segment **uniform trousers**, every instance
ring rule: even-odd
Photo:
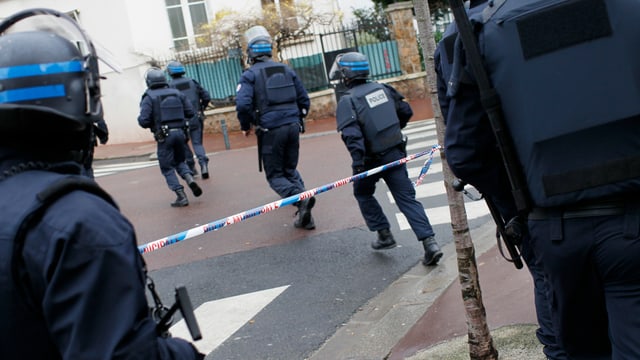
[[[540,255],[550,286],[552,318],[558,333],[558,340],[571,359],[640,359],[640,205],[634,202],[623,206],[617,214],[590,216],[580,216],[567,212],[542,217],[530,216],[528,223],[534,249]]]
[[[186,174],[192,174],[191,171],[185,162],[185,147],[186,137],[183,129],[179,128],[169,129],[168,135],[163,142],[157,142],[157,153],[160,169],[170,190],[175,191],[183,188],[176,175],[176,171],[183,179]]]
[[[206,151],[203,145],[203,123],[200,115],[197,115],[189,121],[189,132],[191,147],[193,147],[193,153],[191,149],[187,143],[185,149],[185,156],[187,164],[191,169],[195,164],[194,157],[194,153],[200,165],[204,164],[208,164],[209,160],[206,154]]]
[[[297,122],[270,129],[261,134],[261,151],[262,161],[266,178],[270,186],[282,199],[299,193],[305,190],[304,183],[297,169],[299,157],[299,142],[300,126]]]
[[[402,164],[359,180],[353,183],[353,191],[361,212],[369,230],[374,231],[390,228],[390,224],[379,203],[375,197],[376,184],[380,179],[384,180],[392,195],[399,209],[407,219],[418,240],[422,240],[435,234],[426,214],[423,206],[415,197],[416,193],[407,171],[406,164]],[[392,162],[405,157],[405,153],[399,148],[394,148],[377,158],[367,158],[364,165],[367,170]]]

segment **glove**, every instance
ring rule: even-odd
[[[356,166],[352,166],[353,174],[354,175],[356,175],[365,171],[366,170],[364,166],[362,165],[354,165]]]

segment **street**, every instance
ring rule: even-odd
[[[188,290],[204,337],[195,345],[208,355],[207,359],[306,359],[365,304],[420,261],[424,252],[381,181],[378,187],[377,196],[392,224],[392,231],[399,245],[396,249],[379,252],[373,251],[369,244],[377,235],[367,230],[354,198],[351,183],[319,194],[313,212],[317,229],[310,231],[293,228],[296,207],[287,206],[154,251],[143,255],[165,305],[172,305],[174,288],[182,283]],[[205,194],[197,198],[187,191],[190,203],[187,208],[172,208],[168,205],[176,197],[167,187],[155,162],[113,165],[96,163],[96,179],[113,197],[135,227],[140,245],[279,200],[258,169],[256,149],[252,147],[210,154],[210,180],[197,179]],[[351,176],[350,158],[338,132],[305,135],[301,141],[299,170],[308,190]],[[452,241],[448,207],[442,177],[440,157],[436,152],[429,172],[417,189],[417,197],[423,203],[441,246]],[[427,149],[436,144],[435,124],[431,121],[411,121],[404,132],[409,138],[408,153],[413,154]],[[466,199],[470,228],[477,228],[491,219],[483,202]],[[415,182],[426,158],[422,157],[407,164],[410,177]],[[171,329],[174,336],[189,337],[181,322]]]

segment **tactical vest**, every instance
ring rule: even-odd
[[[146,94],[152,98],[154,123],[157,125],[165,125],[171,122],[173,127],[182,127],[185,123],[184,108],[180,96],[180,91],[172,88],[162,88],[158,89],[147,89]]]
[[[292,76],[285,65],[274,62],[265,62],[266,66],[260,66],[258,62],[252,69],[255,75],[255,85],[256,89],[255,93],[257,98],[256,105],[258,111],[260,115],[273,111],[293,110],[298,111],[297,98],[297,93]]]
[[[0,220],[0,317],[6,320],[0,322],[0,334],[13,334],[10,336],[44,339],[48,338],[48,330],[39,310],[39,305],[30,292],[28,278],[24,271],[24,265],[20,261],[26,233],[32,226],[40,220],[48,206],[64,195],[76,190],[88,191],[102,197],[115,206],[112,199],[92,180],[82,176],[74,175],[66,175],[45,171],[32,170],[12,176],[0,181],[0,206],[3,210],[3,215]],[[8,349],[0,349],[1,358],[13,358],[12,354],[7,354]],[[21,324],[17,327],[9,328],[13,324]],[[41,353],[46,353],[46,349],[42,349]],[[43,191],[33,191],[39,188]]]
[[[346,95],[350,96],[355,110],[357,119],[364,133],[366,150],[368,155],[373,155],[382,153],[402,143],[403,139],[399,119],[397,115],[394,99],[386,92],[384,85],[375,82],[371,82],[356,86],[348,91]]]
[[[482,13],[483,29],[479,36],[479,44],[489,76],[501,99],[506,124],[512,137],[534,205],[542,207],[555,206],[604,197],[640,191],[640,45],[640,33],[638,25],[640,1],[620,0],[497,0]]]
[[[195,83],[189,78],[185,77],[173,78],[169,86],[182,92],[187,98],[190,102],[193,108],[196,113],[201,109],[200,103],[200,99]]]

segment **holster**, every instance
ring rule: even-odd
[[[168,128],[165,126],[160,126],[153,131],[155,141],[159,143],[163,143],[168,136]]]

